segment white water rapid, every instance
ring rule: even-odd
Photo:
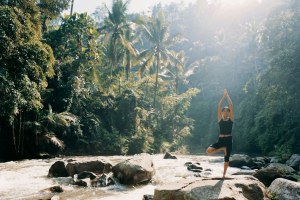
[[[86,157],[68,157],[51,159],[37,160],[27,160],[12,162],[0,163],[0,199],[16,199],[29,200],[36,199],[60,199],[84,200],[88,199],[95,200],[99,199],[104,200],[115,200],[119,199],[124,200],[142,200],[144,194],[154,195],[154,189],[161,184],[166,184],[185,179],[197,179],[192,171],[188,171],[184,163],[189,162],[200,162],[204,170],[201,174],[202,177],[221,177],[223,169],[223,157],[219,156],[215,156],[177,155],[177,160],[167,159],[163,159],[163,155],[152,155],[156,173],[151,183],[146,185],[132,186],[125,186],[119,184],[103,188],[87,187],[85,188],[71,185],[71,177],[65,178],[48,178],[47,176],[50,166],[57,160],[75,159],[79,161],[85,159]],[[121,161],[129,158],[129,156],[112,156],[98,157],[88,157],[90,159],[105,159],[111,162],[113,165]],[[55,185],[61,185],[65,192],[54,194],[45,189]],[[229,175],[239,170],[235,168],[229,168],[228,171]]]

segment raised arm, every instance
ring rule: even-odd
[[[226,90],[227,95],[226,96],[230,110],[230,116],[229,116],[232,122],[233,120],[234,122],[234,111],[232,102],[230,97],[228,93],[227,92]]]
[[[222,116],[222,106],[226,97],[225,96],[225,89],[224,92],[223,96],[220,101],[218,105],[218,122],[221,120]]]

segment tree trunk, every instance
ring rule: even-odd
[[[155,109],[156,105],[157,96],[158,84],[158,78],[160,66],[160,54],[158,51],[157,56],[157,62],[156,77],[155,84],[154,99],[153,106]]]
[[[126,81],[130,80],[129,79],[129,77],[131,69],[131,58],[130,53],[127,49],[126,51],[126,55],[127,53],[126,58]]]
[[[74,14],[73,13],[73,10],[74,0],[72,0],[71,4],[71,8],[70,15]]]

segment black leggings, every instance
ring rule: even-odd
[[[214,148],[217,149],[225,147],[226,149],[226,155],[224,157],[225,162],[229,162],[229,158],[231,153],[232,147],[232,136],[227,136],[229,137],[219,137],[218,141],[215,143],[209,146]]]

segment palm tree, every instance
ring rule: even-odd
[[[182,51],[177,52],[175,51],[171,51],[170,60],[169,64],[166,68],[165,67],[161,73],[161,76],[165,78],[166,80],[173,81],[174,85],[175,93],[178,94],[179,85],[182,84],[187,84],[188,82],[187,78],[194,74],[196,69],[199,67],[199,61],[197,61],[197,60],[193,62],[188,64],[188,59],[185,55],[185,52],[181,50]]]
[[[143,26],[144,32],[146,37],[152,45],[149,49],[144,50],[140,55],[140,58],[144,60],[140,67],[139,71],[142,73],[144,70],[148,68],[155,63],[156,67],[155,72],[155,83],[154,96],[153,104],[154,108],[156,105],[158,86],[158,79],[159,73],[161,69],[161,65],[163,61],[169,63],[171,54],[169,48],[175,44],[177,37],[170,37],[169,32],[169,27],[166,21],[162,11],[159,11],[156,15],[151,17]]]
[[[108,16],[109,17],[104,20],[104,26],[100,28],[101,32],[103,30],[105,34],[104,40],[103,42],[104,46],[109,41],[110,53],[111,51],[110,56],[111,65],[110,74],[112,79],[113,69],[113,67],[117,66],[119,63],[118,52],[118,48],[120,48],[120,46],[125,49],[131,54],[136,55],[136,52],[131,43],[127,40],[126,36],[126,32],[130,29],[130,25],[127,20],[126,16],[127,4],[128,2],[123,3],[123,1],[121,0],[114,0],[113,2],[112,11],[108,9]]]

